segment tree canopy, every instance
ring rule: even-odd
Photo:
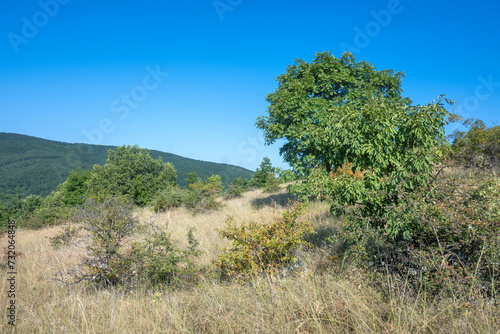
[[[95,165],[88,181],[88,188],[91,195],[103,196],[112,195],[122,195],[132,200],[138,205],[144,205],[153,199],[159,191],[169,186],[174,186],[176,183],[176,172],[172,164],[168,163],[164,163],[160,156],[156,161],[150,155],[148,149],[142,149],[137,146],[122,146],[114,150],[109,150],[107,162],[104,166]]]
[[[250,181],[250,185],[255,187],[262,188],[264,187],[269,176],[270,173],[274,176],[275,170],[269,158],[268,157],[264,157],[261,163],[259,168],[257,168],[255,173]]]
[[[391,70],[376,70],[374,66],[365,61],[356,62],[352,54],[346,52],[338,59],[329,52],[317,53],[311,63],[298,59],[288,67],[286,72],[278,77],[278,86],[275,92],[267,95],[266,99],[269,103],[267,115],[257,118],[256,126],[263,130],[267,145],[284,138],[285,142],[279,152],[298,174],[309,175],[318,165],[323,170],[315,174],[317,181],[321,176],[335,178],[336,171],[351,173],[364,171],[365,176],[371,175],[371,181],[361,182],[364,189],[377,187],[381,177],[391,176],[394,182],[406,181],[410,188],[418,184],[424,184],[431,171],[435,148],[444,138],[444,128],[449,114],[442,103],[449,101],[443,97],[426,105],[413,105],[411,99],[403,96],[401,85],[404,73]],[[349,204],[363,199],[362,192],[358,188],[340,201]],[[331,189],[330,195],[338,190]]]

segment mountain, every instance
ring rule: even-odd
[[[60,183],[64,182],[71,171],[79,167],[90,171],[95,164],[104,165],[107,159],[108,150],[117,148],[114,146],[110,146],[83,144],[73,144],[49,140],[18,134],[0,132],[0,194],[20,194],[24,195],[33,194],[45,196],[54,190]],[[160,155],[164,162],[169,162],[173,164],[177,172],[177,183],[182,186],[186,184],[185,179],[190,172],[194,172],[204,179],[215,174],[220,175],[224,184],[228,184],[237,177],[251,178],[254,172],[238,166],[196,160],[160,151],[150,150],[151,156],[156,160]]]

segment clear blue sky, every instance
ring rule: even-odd
[[[211,0],[185,1],[130,1],[60,0],[22,1],[5,0],[0,3],[0,132],[12,132],[67,142],[81,142],[108,145],[137,145],[203,160],[235,164],[254,170],[266,154],[274,165],[286,167],[278,153],[280,144],[264,147],[261,132],[254,125],[256,118],[266,113],[265,95],[276,89],[276,79],[296,57],[310,62],[316,52],[331,51],[338,58],[345,49],[351,49],[357,60],[367,60],[378,69],[392,69],[405,72],[404,94],[419,104],[426,104],[442,93],[459,103],[461,116],[481,118],[490,126],[500,119],[500,4],[496,1],[432,1],[428,0],[352,1],[315,0],[311,1]]]

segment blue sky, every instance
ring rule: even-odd
[[[348,48],[358,60],[366,60],[379,69],[392,69],[406,73],[403,85],[404,94],[419,104],[426,104],[442,94],[457,102],[461,116],[481,118],[489,125],[498,124],[500,112],[500,4],[495,1],[476,2],[411,0],[367,1],[263,1],[259,0],[137,1],[52,0],[30,1],[5,0],[0,3],[0,132],[12,132],[72,143],[79,142],[108,145],[137,145],[202,160],[234,164],[255,170],[266,155],[274,165],[286,167],[278,153],[280,143],[265,147],[261,132],[254,125],[256,118],[267,112],[266,94],[274,92],[277,78],[296,57],[310,62],[316,52],[329,51],[338,57]]]

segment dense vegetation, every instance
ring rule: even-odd
[[[20,193],[23,198],[31,194],[35,195],[46,196],[56,189],[58,185],[66,180],[70,172],[80,167],[84,170],[91,170],[94,165],[104,165],[108,157],[108,151],[117,147],[83,144],[71,144],[47,140],[18,134],[0,133],[0,200],[5,200]],[[238,177],[248,179],[252,177],[253,172],[240,167],[225,164],[221,164],[190,159],[168,153],[153,150],[149,153],[156,160],[159,156],[166,162],[170,162],[176,169],[178,178],[177,183],[182,187],[186,185],[185,180],[188,173],[193,172],[204,178],[220,174],[223,184],[227,185]]]
[[[137,147],[123,146],[108,151],[108,157],[105,165],[95,165],[90,172],[80,167],[70,172],[66,180],[47,196],[31,195],[23,198],[20,194],[10,197],[4,204],[0,202],[0,232],[6,228],[8,219],[15,219],[19,227],[39,228],[72,221],[79,208],[90,200],[102,203],[112,198],[118,198],[137,207],[149,207],[158,212],[184,206],[194,214],[205,213],[223,208],[220,198],[229,199],[239,197],[250,188],[263,188],[270,193],[278,190],[281,179],[276,175],[269,159],[266,157],[251,179],[234,178],[225,191],[221,176],[215,174],[203,180],[195,173],[189,173],[185,181],[186,187],[177,184],[177,172],[173,165],[159,157],[155,160],[151,156],[149,150]]]
[[[444,107],[453,103],[442,97],[421,107],[401,95],[402,73],[389,70],[377,71],[369,62],[358,62],[348,53],[337,59],[329,53],[319,53],[311,64],[298,59],[279,79],[276,92],[268,96],[268,115],[257,120],[269,143],[285,138],[282,154],[294,171],[275,168],[266,156],[250,180],[236,176],[224,190],[221,175],[202,176],[193,171],[184,176],[185,186],[177,184],[176,166],[152,157],[147,149],[125,146],[109,151],[106,163],[91,170],[75,169],[49,196],[14,197],[2,210],[4,219],[17,215],[26,227],[42,227],[53,222],[65,222],[49,239],[55,252],[77,252],[81,258],[58,265],[55,280],[78,295],[79,283],[86,282],[77,302],[80,309],[84,294],[115,302],[118,297],[156,307],[141,307],[140,315],[163,306],[160,318],[168,332],[387,332],[498,332],[500,328],[498,300],[500,285],[500,181],[498,177],[500,142],[498,126],[489,127],[477,119],[462,120]],[[446,140],[443,125],[453,121],[461,121],[468,131],[457,131]],[[83,311],[82,326],[87,326],[87,311]],[[294,195],[282,193],[283,182]],[[124,302],[119,312],[131,312]],[[140,326],[140,332],[156,323]],[[121,322],[131,325],[125,315]]]

